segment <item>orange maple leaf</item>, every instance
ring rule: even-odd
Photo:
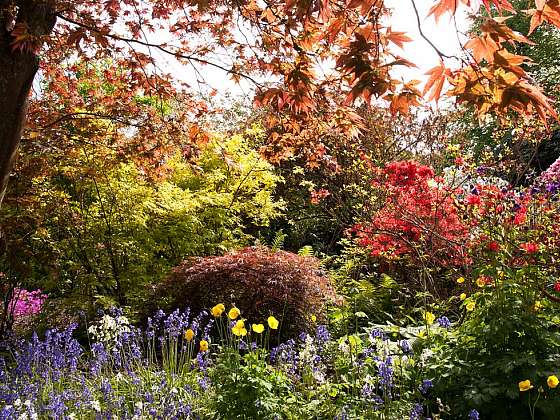
[[[446,68],[443,62],[441,62],[440,65],[436,66],[427,72],[426,74],[430,76],[425,86],[423,91],[423,95],[426,95],[426,93],[431,92],[427,100],[429,101],[433,100],[437,101],[440,98],[443,87],[446,81],[451,75],[450,70]]]
[[[411,42],[413,38],[408,37],[405,32],[398,32],[392,31],[392,27],[389,27],[386,32],[386,39],[401,48],[405,47],[404,46],[404,43]]]
[[[531,9],[526,12],[532,16],[530,24],[529,35],[539,26],[543,23],[547,22],[557,27],[560,27],[560,0],[536,0],[536,9]]]

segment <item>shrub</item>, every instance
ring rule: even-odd
[[[281,331],[283,336],[290,336],[305,330],[311,315],[315,315],[319,320],[324,319],[326,304],[338,300],[329,279],[319,267],[319,261],[312,257],[306,257],[283,251],[273,251],[264,247],[250,247],[221,256],[201,258],[186,261],[173,270],[172,274],[157,289],[156,294],[164,308],[172,308],[189,306],[192,310],[197,311],[209,308],[220,302],[231,303],[243,309],[243,317],[251,319],[261,319],[274,313],[281,321]]]

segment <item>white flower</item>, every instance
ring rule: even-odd
[[[31,401],[28,399],[29,400],[25,400],[24,405],[29,408],[30,406],[31,408]]]
[[[427,183],[427,185],[431,188],[436,188],[438,187],[438,183],[433,179],[430,179]]]
[[[22,404],[20,399],[19,398],[15,400],[13,404],[14,408],[15,406],[16,408],[21,406],[21,404]]]
[[[99,401],[97,400],[91,401],[91,406],[96,412],[100,412],[101,410],[101,406]]]
[[[341,352],[345,353],[349,353],[350,349],[350,348],[346,342],[341,342],[338,347]]]

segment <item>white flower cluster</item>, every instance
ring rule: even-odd
[[[306,334],[305,339],[305,344],[299,353],[299,359],[301,367],[311,367],[311,373],[314,379],[319,383],[324,383],[326,379],[323,367],[321,363],[317,363],[317,359],[318,351],[314,343],[314,339],[308,334]]]
[[[26,400],[22,403],[21,399],[19,398],[13,402],[13,405],[8,405],[4,407],[5,411],[14,408],[16,412],[18,420],[34,420],[38,419],[38,415],[36,411],[34,406],[30,400]]]
[[[479,175],[474,177],[470,177],[469,174],[464,172],[462,168],[452,167],[447,167],[443,169],[443,174],[444,184],[449,187],[454,188],[462,187],[467,190],[476,186],[495,186],[499,188],[509,187],[509,183],[505,180],[494,176],[485,176]]]
[[[115,343],[119,336],[124,333],[130,332],[129,320],[124,316],[113,317],[109,315],[104,315],[97,323],[89,327],[88,331],[95,340],[108,344]]]

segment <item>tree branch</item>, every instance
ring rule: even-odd
[[[137,44],[149,48],[153,48],[171,56],[178,58],[196,62],[201,64],[208,65],[221,70],[229,74],[235,75],[247,79],[261,89],[264,85],[260,83],[252,77],[244,73],[242,73],[233,69],[229,69],[219,64],[191,55],[187,55],[177,51],[173,51],[159,44],[155,44],[149,42],[121,36],[104,31],[92,26],[87,25],[83,23],[70,18],[59,13],[57,15],[60,19],[72,24],[86,29],[112,39],[130,44]]]

